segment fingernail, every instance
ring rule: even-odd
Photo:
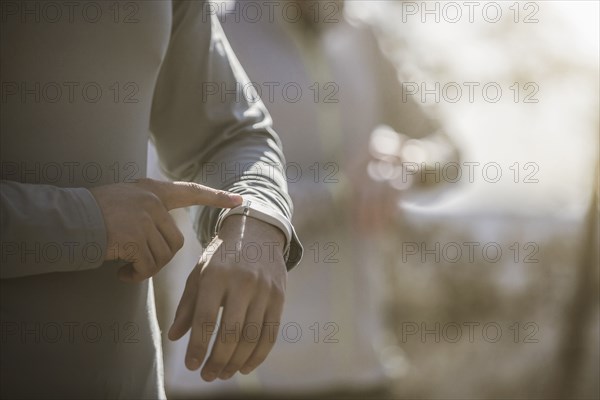
[[[252,368],[242,368],[241,370],[240,368],[240,373],[241,373],[245,375],[249,374],[252,370]]]
[[[200,366],[200,362],[199,360],[195,358],[191,358],[188,362],[188,368],[191,370],[195,370],[199,368]]]
[[[211,371],[210,372],[206,372],[204,375],[205,380],[210,381],[212,381],[217,378],[216,373],[215,373]]]
[[[230,199],[236,202],[243,202],[243,197],[241,195],[233,193],[230,193],[229,196]]]
[[[220,379],[225,380],[230,378],[233,374],[232,372],[222,372],[219,377]]]

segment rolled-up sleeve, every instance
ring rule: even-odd
[[[271,119],[262,101],[252,91],[249,79],[234,54],[216,18],[205,1],[177,1],[173,7],[173,24],[169,46],[159,74],[152,107],[151,130],[163,171],[172,179],[193,181],[213,187],[241,194],[245,200],[245,206],[255,211],[249,215],[281,228],[287,240],[284,252],[288,270],[299,263],[302,253],[302,247],[291,223],[293,208],[287,189],[285,173],[285,161],[278,136],[273,130]],[[206,207],[193,207],[192,214],[199,239],[205,245],[216,233],[220,223],[231,211]]]

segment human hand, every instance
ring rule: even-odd
[[[223,310],[215,343],[200,376],[205,380],[211,381],[217,378],[228,379],[238,371],[246,375],[263,362],[275,343],[283,308],[287,271],[283,257],[284,235],[278,228],[256,219],[236,214],[225,219],[219,233],[208,246],[199,262],[189,276],[168,336],[172,340],[179,340],[191,327],[191,332],[185,362],[189,370],[197,370],[205,358],[211,336],[215,329],[218,313],[221,306]]]
[[[108,249],[105,255],[105,261],[120,259],[131,263],[120,268],[118,274],[122,281],[139,282],[154,275],[171,260],[177,251],[183,246],[184,239],[168,210],[195,205],[203,205],[224,208],[236,207],[242,203],[242,196],[187,182],[165,182],[148,179],[141,179],[135,183],[126,183],[112,184],[90,189],[102,212],[106,228]]]

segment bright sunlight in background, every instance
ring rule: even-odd
[[[377,1],[361,2],[349,1],[347,5],[349,14],[355,18],[367,19],[381,28],[385,38],[382,45],[399,69],[403,81],[426,83],[426,88],[434,88],[435,83],[456,82],[464,92],[462,98],[454,104],[442,98],[436,105],[433,95],[424,96],[425,103],[439,113],[450,135],[454,137],[463,152],[463,161],[500,164],[504,174],[511,172],[511,178],[490,184],[481,178],[481,166],[474,183],[448,193],[446,201],[436,203],[447,211],[473,211],[534,215],[554,215],[560,218],[582,216],[591,192],[598,151],[598,25],[599,3],[595,1],[550,1],[534,3],[540,7],[534,14],[535,23],[514,23],[511,18],[504,18],[494,25],[478,18],[470,24],[465,14],[456,24],[442,18],[438,24],[430,14],[423,23],[418,14],[402,20],[402,1]],[[498,83],[504,91],[498,103],[484,102],[481,86],[488,82]],[[473,103],[467,101],[468,82],[478,82],[482,85],[475,89]],[[518,17],[521,22],[534,11],[521,2]],[[527,177],[540,181],[533,184],[523,183]],[[404,206],[418,208],[422,205],[412,204],[409,199]],[[536,103],[525,103],[528,93]],[[510,11],[508,3],[502,2],[504,12]],[[521,86],[510,88],[517,81]],[[455,95],[450,89],[447,98]]]

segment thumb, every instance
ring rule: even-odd
[[[196,205],[202,205],[223,208],[232,208],[242,204],[243,200],[241,195],[212,188],[192,182],[168,182],[149,180],[144,180],[144,186],[158,196],[168,210]]]

